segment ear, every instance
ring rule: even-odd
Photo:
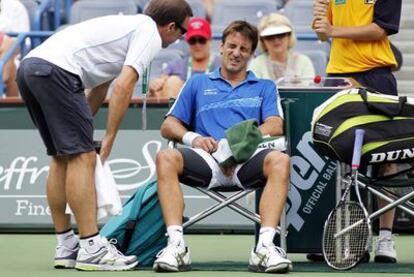
[[[176,24],[175,22],[171,22],[166,24],[167,28],[167,31],[174,31],[176,28]]]
[[[221,43],[219,49],[220,56],[221,55],[223,55],[224,49],[224,45],[225,44]]]

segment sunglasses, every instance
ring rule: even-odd
[[[290,33],[284,33],[280,34],[268,36],[263,37],[264,40],[282,39],[290,35]]]
[[[207,39],[203,37],[193,37],[191,38],[190,38],[188,42],[190,45],[194,45],[198,43],[201,44],[205,44],[207,43]]]
[[[187,29],[181,26],[179,23],[175,22],[175,23],[177,27],[180,31],[183,36],[187,31]]]

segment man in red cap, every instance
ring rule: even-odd
[[[149,88],[151,96],[166,98],[175,97],[177,96],[184,82],[193,74],[210,72],[219,67],[221,63],[221,59],[220,56],[211,55],[210,52],[212,36],[211,28],[209,22],[202,18],[194,18],[189,21],[187,28],[188,28],[185,38],[189,46],[189,50],[190,56],[172,61],[164,68],[161,76],[157,79],[151,80]]]

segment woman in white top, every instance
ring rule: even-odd
[[[313,78],[315,74],[315,71],[311,60],[305,55],[290,50],[296,45],[296,37],[292,26],[288,18],[281,14],[277,13],[273,13],[263,17],[258,27],[259,31],[259,46],[263,52],[263,53],[251,61],[250,68],[255,74],[257,77],[271,79],[276,81],[282,77],[291,78]]]

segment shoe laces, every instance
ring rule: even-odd
[[[288,257],[287,256],[287,255],[284,249],[281,248],[274,245],[270,245],[272,246],[265,246],[265,247],[270,254],[275,254],[284,258]]]
[[[380,250],[393,250],[394,248],[394,238],[393,236],[389,237],[388,236],[386,237],[378,237],[377,240],[377,248]]]
[[[175,257],[178,253],[177,248],[178,250],[178,246],[174,244],[168,244],[168,245],[157,253],[156,258],[158,258],[163,255],[163,254],[168,252],[172,252]]]
[[[118,242],[115,238],[111,238],[108,242],[108,248],[111,254],[113,254],[115,256],[119,256],[124,257],[124,254],[117,249],[116,246],[118,243]]]

